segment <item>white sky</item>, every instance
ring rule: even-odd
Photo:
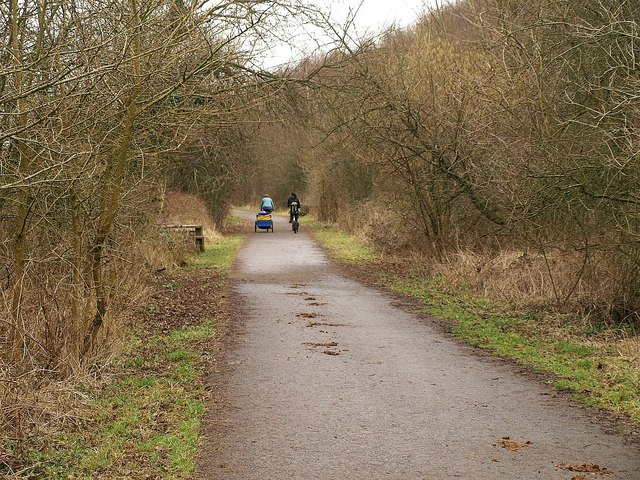
[[[359,33],[371,33],[380,31],[394,24],[399,27],[405,27],[415,22],[424,10],[425,6],[425,0],[330,0],[325,2],[333,17],[339,21],[347,17],[350,9],[354,11],[358,9],[355,21],[355,25]]]
[[[331,22],[339,28],[345,26],[348,18],[354,18],[353,24],[350,31],[351,37],[355,39],[374,36],[392,25],[401,28],[409,26],[417,21],[421,13],[425,11],[427,5],[434,4],[438,0],[317,0],[313,2],[333,21]],[[295,39],[288,44],[282,43],[274,43],[267,58],[264,58],[264,63],[268,68],[294,61],[319,49],[324,50],[322,46],[331,43],[331,39],[315,29],[307,27],[292,25],[287,35]]]

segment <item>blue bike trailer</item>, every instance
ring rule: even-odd
[[[254,230],[256,232],[260,229],[267,230],[268,232],[269,228],[273,233],[273,221],[272,214],[267,212],[262,211],[256,215],[255,225]]]

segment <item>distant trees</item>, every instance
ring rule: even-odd
[[[466,0],[431,12],[409,31],[390,31],[380,39],[355,45],[340,36],[342,43],[322,58],[307,59],[293,72],[267,73],[251,68],[255,47],[278,19],[302,7],[296,1],[206,2],[131,0],[123,2],[9,0],[0,6],[0,270],[3,310],[0,314],[0,358],[8,365],[35,366],[63,372],[85,362],[110,343],[109,330],[121,309],[134,299],[130,282],[136,274],[131,248],[140,231],[153,223],[148,208],[170,186],[203,196],[216,220],[222,223],[230,200],[249,201],[266,191],[278,199],[305,184],[304,201],[322,219],[339,220],[386,248],[412,248],[439,260],[463,249],[490,255],[505,249],[534,252],[544,259],[556,304],[564,307],[580,296],[582,306],[620,321],[638,315],[639,224],[638,76],[640,6],[629,0],[615,2]],[[606,276],[606,288],[597,288],[601,277]]]
[[[299,7],[296,2],[161,2],[145,0],[106,3],[89,0],[46,2],[11,0],[0,7],[0,60],[0,222],[0,262],[3,279],[2,297],[6,308],[0,319],[0,340],[2,361],[64,369],[83,361],[110,343],[104,326],[121,316],[111,305],[125,306],[131,299],[128,272],[136,276],[131,246],[150,221],[150,205],[166,184],[199,192],[209,199],[210,209],[221,220],[228,204],[231,190],[245,169],[246,135],[239,125],[250,116],[245,112],[261,98],[256,86],[264,80],[249,71],[241,40],[251,45],[279,16]]]
[[[515,252],[521,263],[541,261],[540,288],[522,287],[537,292],[551,287],[553,304],[562,309],[578,309],[615,322],[639,321],[640,301],[640,126],[640,4],[634,0],[533,0],[526,2],[495,0],[463,0],[429,12],[414,27],[356,45],[334,27],[339,45],[321,57],[306,59],[294,70],[271,73],[254,68],[266,35],[285,17],[305,11],[302,0],[197,2],[184,0],[66,1],[6,0],[0,7],[0,302],[0,400],[19,397],[13,377],[31,371],[59,377],[86,366],[111,347],[139,294],[143,269],[137,249],[142,233],[155,226],[152,211],[167,187],[185,190],[203,197],[217,222],[222,223],[232,198],[246,203],[267,192],[281,201],[304,184],[302,200],[321,219],[339,221],[386,249],[417,250],[434,261],[446,262],[462,251],[483,258],[474,269],[479,272],[500,253]]]
[[[17,455],[28,438],[29,411],[38,416],[40,406],[30,401],[52,381],[72,377],[72,373],[96,369],[127,331],[132,311],[146,297],[149,273],[143,252],[161,241],[156,215],[167,187],[192,192],[205,200],[213,217],[222,224],[234,191],[258,159],[254,140],[261,118],[255,114],[280,87],[285,78],[256,68],[268,37],[286,17],[297,12],[300,21],[306,8],[300,0],[217,1],[205,2],[182,0],[67,1],[9,0],[0,4],[0,303],[0,418],[1,444]]]
[[[508,248],[534,253],[545,261],[545,284],[552,284],[556,304],[562,308],[571,304],[619,321],[637,318],[640,299],[638,280],[638,184],[638,70],[640,5],[633,1],[607,2],[552,1],[506,2],[494,0],[468,0],[432,11],[408,31],[389,31],[381,40],[354,46],[346,43],[327,58],[331,63],[314,78],[316,88],[300,87],[295,116],[282,120],[293,131],[305,126],[306,154],[298,159],[307,181],[307,196],[319,216],[353,226],[386,248],[416,247],[438,259],[464,249],[491,254]],[[283,135],[281,143],[294,145]]]

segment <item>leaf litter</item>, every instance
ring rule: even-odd
[[[604,476],[613,474],[614,473],[606,468],[601,467],[597,464],[591,463],[586,463],[580,465],[558,464],[556,466],[557,468],[573,472],[578,472],[599,474]]]
[[[495,446],[499,446],[508,450],[514,452],[518,451],[531,445],[530,441],[521,442],[517,442],[510,439],[510,437],[503,437],[500,441],[496,442]]]

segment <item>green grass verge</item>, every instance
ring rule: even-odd
[[[211,245],[207,245],[204,252],[193,258],[193,262],[189,264],[189,268],[213,268],[226,275],[230,270],[238,250],[241,247],[243,239],[241,235],[228,235],[214,241]]]
[[[227,223],[227,227],[232,227],[230,228],[239,227],[249,224],[249,220],[244,217],[240,215],[230,215],[228,218]]]
[[[98,392],[87,392],[87,409],[91,414],[84,424],[76,426],[50,443],[49,448],[32,455],[37,477],[55,479],[105,478],[149,478],[180,479],[192,477],[200,439],[199,433],[204,404],[208,349],[216,331],[216,319],[202,318],[199,324],[149,334],[143,327],[129,339],[124,354],[110,366],[109,379]],[[214,268],[223,274],[229,271],[234,257],[241,245],[241,239],[236,236],[222,238],[194,260],[195,266]]]
[[[408,266],[399,269],[397,259],[385,258],[359,243],[357,239],[319,222],[309,222],[315,236],[335,261],[350,265],[373,278],[378,284],[420,300],[422,304],[421,311],[447,321],[451,324],[454,337],[488,350],[499,356],[511,359],[532,370],[548,374],[549,382],[559,389],[571,392],[576,399],[590,406],[627,414],[636,421],[640,423],[640,373],[629,360],[622,357],[613,346],[602,342],[593,342],[589,336],[564,338],[561,332],[552,336],[540,334],[540,323],[547,321],[544,312],[534,311],[526,312],[482,298],[478,298],[460,290],[452,293],[436,278],[425,278]]]
[[[454,336],[477,346],[488,349],[500,356],[513,359],[532,370],[551,374],[552,381],[557,388],[573,392],[576,398],[593,407],[604,408],[620,413],[625,412],[640,422],[640,373],[621,357],[613,349],[599,348],[592,345],[588,338],[565,340],[534,335],[536,323],[544,321],[544,316],[538,312],[523,313],[479,299],[471,299],[460,293],[454,295],[442,293],[438,288],[438,282],[426,280],[410,280],[387,276],[385,284],[394,290],[419,299],[423,302],[422,311],[452,322]]]
[[[367,262],[374,262],[381,259],[381,255],[363,244],[354,237],[338,229],[334,225],[319,221],[307,216],[304,219],[304,227],[312,229],[314,235],[327,250],[331,258],[339,262],[352,265]]]

